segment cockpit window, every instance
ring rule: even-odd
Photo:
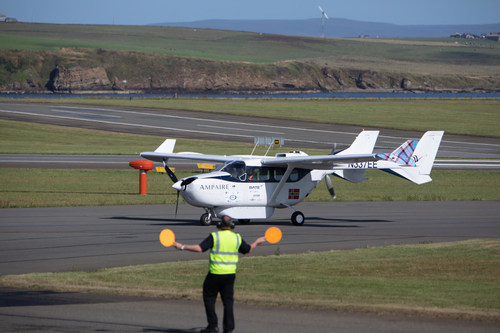
[[[230,174],[230,179],[227,180],[246,182],[280,182],[286,172],[286,168],[278,167],[262,167],[246,166],[245,162],[241,161],[229,161],[217,167],[216,171],[222,171]],[[300,180],[308,174],[309,174],[310,170],[297,168],[292,171],[287,180],[288,183],[292,182],[296,182]]]
[[[221,166],[218,171],[228,172],[231,176],[233,178],[240,181],[245,181],[246,179],[246,166],[244,162],[242,161],[230,161]]]
[[[286,172],[286,168],[276,167],[247,167],[247,181],[252,182],[280,182]],[[292,171],[287,180],[287,182],[296,182],[300,180],[308,174],[310,170],[297,168]]]
[[[247,180],[251,182],[264,182],[271,181],[271,176],[272,168],[266,167],[248,167],[247,170]]]

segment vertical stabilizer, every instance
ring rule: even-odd
[[[423,135],[418,144],[412,157],[418,168],[420,174],[425,175],[429,175],[432,169],[437,152],[439,148],[444,131],[428,131]]]
[[[417,184],[421,184],[432,181],[430,175],[441,141],[444,131],[429,131],[424,134],[420,140],[408,140],[397,149],[390,154],[378,154],[375,156],[398,166],[385,168],[385,171],[398,175]]]
[[[166,139],[155,151],[155,153],[173,153],[174,148],[176,143],[176,140],[174,139]]]
[[[344,155],[368,154],[372,154],[380,131],[361,131],[358,135],[352,144],[346,149],[335,154],[339,156]],[[368,179],[365,175],[365,170],[360,169],[356,170],[338,170],[333,172],[333,174],[339,177],[354,183],[360,182]]]
[[[336,155],[363,154],[370,154],[372,153],[380,131],[361,131],[351,145],[346,149],[337,153]]]

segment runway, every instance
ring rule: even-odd
[[[285,145],[284,149],[304,148],[315,148],[330,149],[336,144],[337,149],[343,149],[349,146],[363,127],[353,126],[264,118],[176,110],[114,107],[71,106],[45,104],[11,103],[0,103],[0,118],[13,120],[28,121],[61,125],[159,136],[158,145],[166,138],[190,138],[247,142],[253,143],[256,136],[267,136],[284,138]],[[439,158],[500,159],[500,139],[452,135],[445,133],[438,154]],[[408,139],[419,139],[423,133],[419,132],[382,129],[375,147],[375,152],[390,152]],[[157,147],[145,147],[144,151],[152,151]]]

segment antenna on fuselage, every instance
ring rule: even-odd
[[[261,145],[268,146],[267,150],[264,156],[267,156],[268,153],[271,148],[271,147],[276,146],[280,146],[280,147],[284,145],[284,138],[264,137],[254,137],[254,147],[251,154],[252,156],[257,146]]]

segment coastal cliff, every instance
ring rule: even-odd
[[[409,73],[360,70],[355,68],[340,68],[320,66],[316,64],[298,61],[286,61],[267,64],[222,61],[174,56],[170,55],[120,51],[106,51],[99,49],[65,49],[55,51],[24,51],[10,50],[0,53],[0,93],[92,93],[115,92],[160,93],[250,93],[360,91],[373,90],[386,91],[498,91],[500,86],[500,78],[495,76],[447,75],[420,75]]]

